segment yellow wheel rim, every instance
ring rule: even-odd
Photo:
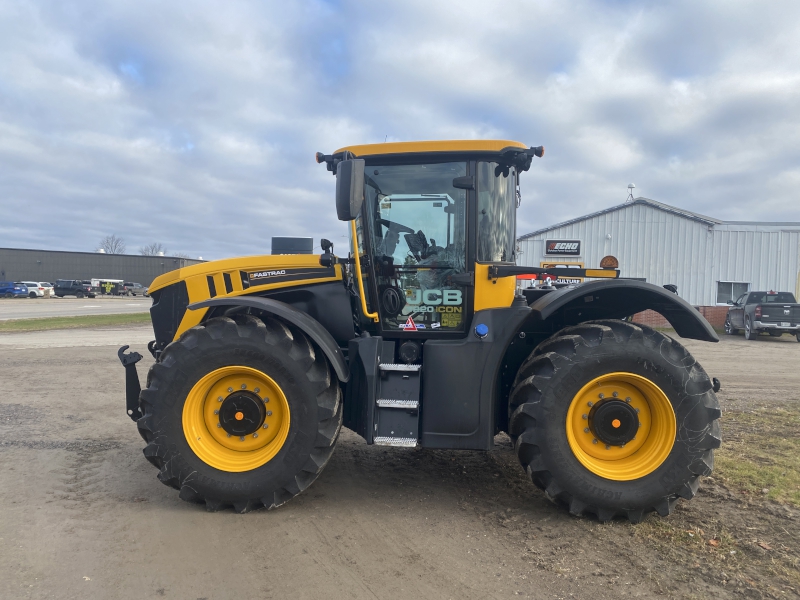
[[[198,381],[190,391],[184,404],[182,416],[184,435],[193,452],[205,463],[220,470],[230,472],[242,472],[258,468],[274,458],[283,446],[288,436],[290,421],[290,410],[284,393],[274,380],[262,372],[252,368],[241,366],[229,366],[212,371]],[[244,436],[229,435],[221,426],[218,412],[223,402],[230,396],[243,390],[264,402],[267,414],[255,433]],[[236,413],[236,419],[241,419],[241,413]]]
[[[659,467],[666,459],[674,445],[677,429],[675,413],[667,396],[656,384],[644,377],[632,373],[616,372],[598,377],[586,384],[574,397],[568,410],[566,422],[566,433],[571,450],[584,467],[598,476],[614,481],[627,481],[644,477]],[[639,426],[633,439],[621,445],[608,445],[601,441],[593,430],[590,416],[595,405],[608,400],[621,400],[637,411]],[[615,419],[614,427],[620,426]]]

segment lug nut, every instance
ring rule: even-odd
[[[612,394],[613,397],[616,398],[618,397],[618,392],[616,391],[615,390]]]
[[[243,390],[247,388],[246,384],[242,384],[241,387],[242,391]]]
[[[584,428],[584,433],[589,433],[590,431],[591,430],[587,427],[588,428]]]
[[[610,449],[610,445],[606,444],[605,447],[606,450],[609,450]]]
[[[625,400],[626,403],[631,403],[631,399],[630,397],[626,397]]]
[[[215,409],[214,412],[215,415],[218,415],[219,414],[219,410],[217,409]]]
[[[267,429],[268,427],[267,423],[266,425],[265,423],[262,427],[263,429]]]
[[[230,387],[226,390],[230,393],[234,392],[233,391],[233,388],[231,387]]]
[[[639,408],[635,408],[635,411],[637,414],[640,413],[640,409]]]
[[[265,398],[263,399],[264,403],[268,403],[269,402],[269,398]]]
[[[593,444],[597,444],[598,442],[598,440],[597,439],[593,439],[592,442]]]
[[[230,432],[229,434],[228,432],[227,437],[230,438],[231,436]]]
[[[240,441],[243,441],[241,442],[245,441],[245,437],[244,436],[240,436]]]
[[[583,414],[582,417],[584,420],[588,420],[588,416],[587,414]]]
[[[626,443],[624,442],[623,441],[620,445],[620,447],[625,447]]]
[[[272,411],[267,411],[266,414],[268,416],[272,416],[273,412],[272,414]]]
[[[590,401],[586,404],[590,407],[592,407],[594,403]]]
[[[221,428],[221,423],[217,423],[216,427],[217,426],[219,428]]]
[[[604,399],[605,397],[603,393],[600,393],[599,396],[600,399]]]
[[[253,438],[258,438],[258,434],[256,433],[254,433],[253,436]]]
[[[217,400],[218,402],[222,402],[223,401],[223,397],[219,396]]]
[[[257,393],[261,392],[260,391],[260,388],[256,387],[255,389],[254,387],[254,392]]]

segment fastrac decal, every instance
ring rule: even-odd
[[[286,271],[284,268],[283,270],[263,271],[253,273],[249,274],[252,279],[256,279],[272,277],[277,276],[286,275]]]
[[[580,256],[581,253],[580,248],[581,243],[580,240],[545,240],[545,255],[559,255]]]

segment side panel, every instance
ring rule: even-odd
[[[489,268],[494,265],[475,263],[474,312],[494,308],[498,308],[509,307],[513,301],[515,295],[516,285],[516,276],[489,279]]]
[[[530,308],[522,307],[485,310],[475,314],[467,336],[459,340],[429,340],[424,344],[421,425],[421,446],[435,448],[488,449],[492,447],[495,433],[495,409],[500,391],[502,361],[508,347],[516,335],[522,323],[530,314]],[[478,323],[488,326],[488,334],[483,338],[477,337],[474,332]]]

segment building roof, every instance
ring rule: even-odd
[[[795,228],[800,227],[800,222],[751,221],[724,221],[642,197],[639,197],[630,202],[617,205],[579,217],[540,229],[521,236],[517,239],[522,240],[563,227],[594,218],[601,215],[621,210],[634,205],[643,205],[691,220],[702,223],[710,227],[727,225],[736,226],[788,227]]]
[[[529,238],[539,234],[593,218],[598,216],[617,211],[636,205],[644,205],[675,215],[679,216],[711,226],[722,224],[724,222],[710,217],[659,202],[643,197],[639,197],[630,202],[617,205],[576,218],[549,226],[526,234],[518,238],[520,240]]]

